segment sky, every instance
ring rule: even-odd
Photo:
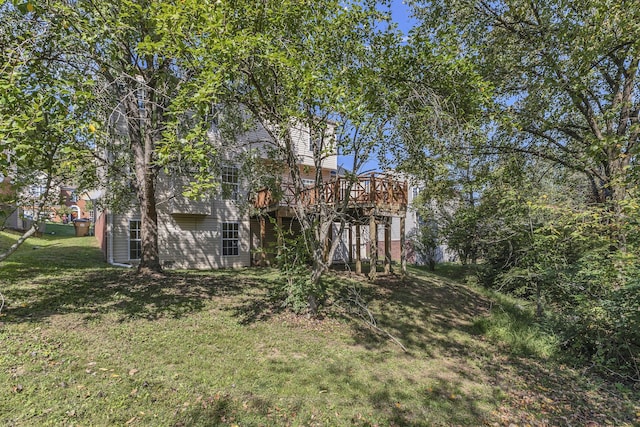
[[[408,5],[406,5],[404,1],[398,0],[391,0],[391,12],[393,21],[397,23],[400,30],[407,34],[408,32],[416,22],[410,15],[410,9]]]

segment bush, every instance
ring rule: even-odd
[[[559,326],[564,338],[563,346],[582,362],[593,364],[596,370],[604,374],[617,376],[631,381],[640,382],[640,283],[637,282],[626,287],[608,292],[603,298],[585,301],[561,317],[563,321]]]
[[[310,298],[314,301],[320,301],[324,295],[324,291],[320,284],[314,284],[311,279],[309,265],[311,261],[311,256],[309,252],[303,235],[299,234],[294,234],[285,230],[278,230],[281,234],[281,244],[277,249],[276,261],[284,281],[284,285],[283,289],[285,293],[284,302],[284,306],[288,307],[297,314],[302,313],[310,308]]]

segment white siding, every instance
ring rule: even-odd
[[[112,241],[113,245],[112,251],[113,259],[116,263],[132,263],[129,259],[129,221],[133,219],[139,219],[139,215],[136,213],[131,213],[129,214],[114,214],[113,217],[113,229],[112,227],[113,237]],[[132,262],[136,263],[137,261]]]
[[[297,125],[293,124],[290,129],[292,141],[296,152],[300,160],[299,164],[307,166],[315,166],[313,152],[310,148],[311,139],[309,129],[302,125]],[[265,157],[268,150],[275,148],[275,143],[265,128],[258,124],[255,128],[239,137],[239,141],[244,144],[250,149],[256,149]],[[337,154],[333,154],[324,159],[321,164],[322,168],[328,169],[337,170]],[[335,127],[330,124],[327,129],[325,137],[325,144],[328,148],[329,144],[332,144],[335,138]],[[334,146],[333,151],[336,151]]]
[[[167,268],[196,269],[237,268],[250,265],[250,237],[249,220],[236,218],[232,219],[226,218],[217,218],[212,216],[162,215],[159,228],[160,236],[161,260]],[[239,222],[239,254],[235,256],[222,256],[222,239],[221,230],[223,222]]]

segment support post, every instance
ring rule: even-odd
[[[401,267],[401,271],[402,275],[406,275],[407,271],[406,248],[406,236],[405,238],[406,219],[405,215],[400,217],[400,239],[401,261],[400,259]]]
[[[260,259],[259,264],[263,267],[267,265],[267,260],[265,247],[266,233],[266,220],[264,216],[259,216],[260,236]]]
[[[357,274],[362,274],[361,248],[361,225],[360,221],[356,221],[356,254],[355,269]]]
[[[276,221],[278,230],[277,233],[277,252],[278,256],[280,256],[282,252],[282,248],[284,244],[283,239],[283,232],[284,234],[282,217],[278,214],[276,214]]]
[[[369,221],[370,242],[370,252],[369,256],[370,260],[370,267],[369,278],[371,281],[375,280],[377,274],[378,244],[378,240],[377,225],[375,216],[371,213]]]
[[[348,237],[348,262],[349,264],[353,262],[353,224],[349,222]]]
[[[384,223],[384,250],[385,254],[384,267],[384,273],[389,274],[391,270],[391,217],[386,217]]]

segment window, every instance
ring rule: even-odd
[[[239,255],[239,223],[222,223],[222,250],[223,256],[235,256]]]
[[[315,180],[311,179],[304,179],[303,177],[302,182],[303,186],[307,188],[310,188],[315,186]]]
[[[318,148],[322,149],[322,141],[320,137],[312,138],[310,136],[309,145],[309,151],[313,153]]]
[[[239,188],[238,169],[235,167],[222,167],[222,183],[223,199],[230,200],[238,200],[239,192]]]
[[[137,260],[141,258],[141,220],[130,220],[129,225],[129,260]]]
[[[29,191],[30,195],[34,198],[39,198],[45,195],[46,191],[47,190],[45,185],[41,185],[36,184],[29,187]]]

